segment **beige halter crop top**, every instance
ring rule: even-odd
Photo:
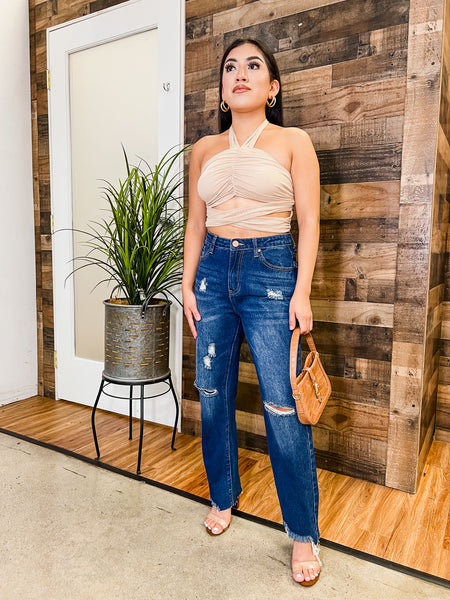
[[[206,227],[233,225],[246,229],[260,230],[280,234],[289,232],[294,200],[293,184],[290,172],[266,151],[253,147],[259,136],[268,123],[266,119],[240,147],[232,127],[229,130],[229,148],[211,157],[204,165],[198,181],[198,193],[207,206]],[[261,205],[253,205],[227,210],[215,208],[235,196],[259,201]],[[289,217],[274,217],[272,213],[290,211]]]

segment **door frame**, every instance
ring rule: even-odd
[[[153,29],[158,27],[158,62],[159,110],[158,153],[160,157],[172,146],[184,144],[184,0],[130,0],[121,4],[47,29],[47,66],[50,78],[50,88],[48,92],[49,116],[50,187],[53,231],[72,228],[72,200],[69,83],[69,58],[71,53]],[[56,399],[67,397],[67,381],[73,381],[79,390],[76,402],[92,406],[97,390],[83,381],[79,381],[79,369],[85,369],[86,381],[100,381],[103,367],[102,362],[75,357],[73,284],[62,285],[72,268],[70,261],[73,257],[72,235],[52,235],[52,264],[54,311],[55,383]],[[182,310],[173,303],[171,320],[170,363],[175,390],[181,399],[182,363]],[[152,421],[173,425],[173,401],[168,394],[166,403],[164,397],[150,407]],[[107,397],[101,407],[118,412],[126,412],[126,403]],[[67,371],[63,379],[61,368]],[[178,168],[183,169],[182,157]]]

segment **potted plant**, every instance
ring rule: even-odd
[[[89,231],[83,231],[89,238],[83,243],[90,248],[87,254],[74,260],[83,263],[74,270],[96,265],[106,272],[106,277],[97,283],[113,282],[114,286],[109,299],[105,300],[105,363],[104,376],[113,381],[141,382],[161,379],[169,374],[169,327],[170,295],[178,301],[171,290],[181,279],[185,217],[179,192],[183,179],[178,168],[180,156],[184,150],[169,150],[153,168],[142,158],[137,166],[130,165],[126,152],[123,147],[127,177],[116,184],[106,181],[103,191],[108,207],[108,217],[90,224]]]

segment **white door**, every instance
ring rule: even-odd
[[[71,229],[88,230],[90,221],[102,220],[106,206],[101,194],[102,180],[116,181],[125,174],[122,143],[131,162],[136,164],[141,157],[153,165],[169,148],[183,144],[183,73],[182,62],[184,17],[182,0],[132,0],[116,7],[49,29],[47,36],[48,67],[50,75],[49,108],[51,197],[55,233],[53,237],[53,270],[55,347],[57,355],[56,382],[56,397],[89,405],[93,404],[100,383],[103,364],[104,299],[111,293],[106,285],[95,286],[103,277],[102,272],[89,267],[68,278],[73,268],[73,258],[87,253],[83,236],[72,234]],[[171,308],[170,364],[177,396],[181,396],[182,312],[174,302]],[[146,405],[146,418],[165,424],[174,424],[174,403],[169,393]],[[127,402],[103,397],[100,407],[127,413]],[[127,389],[116,385],[110,392],[127,396]]]

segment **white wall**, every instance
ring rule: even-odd
[[[37,348],[35,263],[33,212],[30,87],[28,0],[1,1],[0,38],[0,249],[0,405],[37,394]]]

